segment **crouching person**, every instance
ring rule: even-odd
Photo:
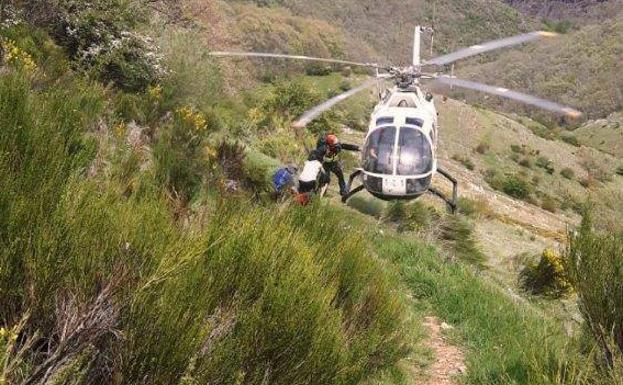
[[[318,193],[322,195],[324,189],[327,185],[329,180],[328,175],[325,171],[321,162],[317,160],[308,160],[305,164],[301,173],[299,176],[298,185],[298,193],[296,196],[296,200],[302,205],[308,204],[313,194]]]

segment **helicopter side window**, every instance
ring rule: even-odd
[[[396,127],[391,126],[378,129],[370,134],[364,148],[364,170],[372,173],[381,174],[393,174],[393,153],[396,133],[397,131]]]
[[[394,118],[392,117],[381,117],[376,120],[376,125],[378,126],[380,125],[391,124],[394,122]]]
[[[399,137],[398,160],[397,171],[398,175],[418,175],[427,173],[431,171],[433,163],[432,158],[432,150],[429,142],[424,133],[416,129],[408,127],[401,127]]]
[[[413,125],[419,127],[423,127],[424,122],[422,119],[418,118],[411,118],[407,117],[405,121],[405,123],[409,125]]]

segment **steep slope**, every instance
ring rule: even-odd
[[[577,138],[582,144],[596,148],[602,151],[622,159],[621,163],[623,164],[623,112],[610,114],[607,118],[593,121],[587,123],[574,131]]]

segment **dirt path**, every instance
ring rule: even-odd
[[[424,371],[425,380],[417,382],[417,385],[459,385],[454,381],[454,377],[463,373],[466,371],[463,352],[455,346],[449,344],[442,335],[443,328],[451,328],[435,317],[426,317],[423,324],[429,330],[429,338],[426,345],[434,352],[435,358],[435,362]]]

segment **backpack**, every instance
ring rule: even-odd
[[[277,192],[281,192],[289,186],[293,184],[293,174],[294,174],[290,168],[285,167],[276,171],[273,177],[273,184]]]

